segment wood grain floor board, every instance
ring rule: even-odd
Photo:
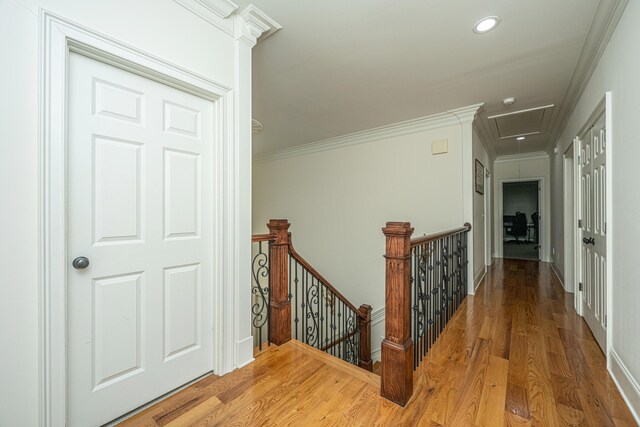
[[[472,426],[476,427],[637,426],[606,369],[606,361],[587,325],[573,310],[573,295],[566,295],[548,264],[515,260],[496,260],[474,296],[466,298],[414,374],[414,395],[404,409],[380,398],[380,377],[295,341],[269,347],[257,355],[254,363],[222,377],[210,376],[123,422],[122,426],[168,427],[193,426],[348,426]]]

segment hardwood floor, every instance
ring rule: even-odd
[[[414,376],[415,390],[411,402],[403,409],[381,398],[379,377],[294,341],[270,349],[260,355],[253,364],[222,377],[211,376],[125,421],[122,426],[307,425],[352,425],[489,426],[635,426],[634,421],[606,370],[605,358],[586,325],[572,308],[572,294],[565,294],[548,264],[515,260],[497,260],[475,296],[467,298]]]

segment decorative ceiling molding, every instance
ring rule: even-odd
[[[234,11],[238,9],[238,5],[233,2],[229,0],[196,0],[212,12],[218,15],[220,18],[225,19],[231,15]]]
[[[552,152],[572,113],[596,67],[626,7],[628,0],[600,0],[592,21],[584,44],[559,112],[553,124],[546,151]]]
[[[238,9],[238,6],[233,2],[229,0],[174,0],[174,1],[204,20],[215,26],[230,35],[234,36],[234,27],[233,20],[227,19],[230,16]]]
[[[260,163],[290,158],[362,144],[439,128],[467,123],[473,120],[484,103],[480,103],[461,108],[449,110],[445,112],[366,130],[288,148],[273,151],[254,157],[254,163]]]
[[[491,142],[492,140],[491,134],[487,126],[486,121],[479,118],[473,122],[473,126],[485,148],[488,151],[490,159],[493,161],[497,158],[497,154],[493,145]]]
[[[502,163],[518,161],[526,160],[543,159],[548,159],[549,157],[548,153],[544,151],[539,152],[532,152],[528,153],[516,154],[501,156],[495,159],[495,163]]]
[[[240,14],[249,30],[253,36],[261,41],[267,38],[277,31],[282,28],[280,24],[254,5],[250,3]]]

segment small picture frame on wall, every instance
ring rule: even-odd
[[[484,181],[485,177],[484,168],[483,164],[477,159],[475,161],[475,191],[480,194],[484,194]]]

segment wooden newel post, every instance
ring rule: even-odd
[[[270,307],[269,320],[270,336],[271,342],[277,345],[282,345],[291,339],[291,305],[288,296],[288,263],[290,236],[288,230],[291,224],[285,219],[271,219],[267,225],[271,234],[275,236],[275,240],[271,243],[269,252],[270,262]]]
[[[364,316],[359,318],[360,342],[359,357],[360,361],[359,366],[364,369],[372,372],[373,368],[371,357],[371,305],[364,304],[359,307],[359,312]]]
[[[381,396],[401,406],[405,406],[413,394],[413,344],[410,334],[411,309],[410,304],[410,241],[413,230],[408,222],[387,222],[386,227],[382,229],[386,239],[386,279],[385,292],[386,296],[385,311],[385,336],[381,348],[382,367],[381,384]]]

